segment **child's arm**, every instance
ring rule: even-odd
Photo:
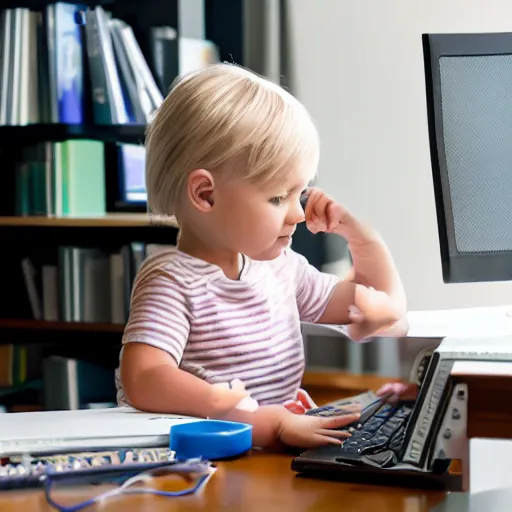
[[[409,329],[409,323],[406,314],[402,314],[399,319],[399,320],[395,322],[388,326],[385,326],[379,330],[375,333],[381,336],[398,337],[403,337],[408,333]],[[345,277],[345,281],[355,282],[355,271],[353,266],[351,268]],[[350,314],[352,322],[355,314]],[[349,305],[349,309],[351,308]]]
[[[178,368],[173,358],[166,352],[150,345],[142,343],[130,343],[124,346],[121,359],[120,372],[124,390],[131,404],[137,408],[152,412],[173,413],[202,417],[216,417],[226,413],[235,407],[248,393],[244,390],[223,389],[217,386],[213,386],[205,381],[189,373]]]
[[[149,263],[141,267],[133,288],[130,307],[130,315],[124,332],[120,366],[120,375],[122,384],[129,401],[134,407],[156,412],[169,412],[197,416],[212,416],[231,410],[248,394],[243,390],[223,390],[179,369],[178,366],[189,337],[191,313],[186,288],[169,272],[161,268],[166,265],[157,259],[155,264]]]
[[[314,233],[321,231],[335,233],[347,239],[353,262],[353,267],[350,278],[339,282],[334,291],[318,322],[327,323],[349,324],[349,333],[355,339],[361,339],[378,332],[382,334],[391,332],[395,335],[405,335],[408,329],[406,317],[406,300],[404,288],[390,252],[378,233],[355,218],[350,212],[320,190],[312,187],[308,192],[308,199],[305,212],[307,228]]]
[[[130,343],[124,347],[121,362],[121,377],[128,400],[137,409],[151,412],[180,414],[245,422],[253,425],[253,445],[260,447],[275,447],[281,443],[288,445],[305,448],[340,442],[347,434],[332,429],[344,426],[358,419],[359,414],[355,413],[333,418],[322,418],[294,414],[281,406],[262,406],[252,413],[235,407],[246,394],[239,391],[229,390],[208,383],[178,368],[172,358],[162,350],[142,343]]]

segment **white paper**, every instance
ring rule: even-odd
[[[512,376],[512,361],[486,361],[476,360],[472,361],[464,360],[462,361],[455,361],[452,371],[452,375],[484,375],[507,376]]]
[[[408,311],[409,331],[405,338],[443,338],[449,336],[463,337],[512,335],[512,305],[506,306],[424,311]],[[340,336],[348,338],[347,325],[302,323],[303,332],[308,335],[329,336]],[[370,341],[387,336],[374,336],[363,341]]]
[[[475,438],[470,440],[470,494],[497,489],[510,488],[512,485],[512,440],[485,439]],[[510,510],[510,494],[506,508],[493,508],[490,510]]]
[[[497,307],[473,308],[409,312],[408,317],[410,328],[407,337],[436,338],[451,336],[462,337],[489,336],[498,336],[512,334],[512,306],[499,306]]]

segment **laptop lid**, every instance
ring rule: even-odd
[[[198,421],[198,418],[168,414],[145,413],[129,407],[119,407],[115,408],[29,412],[0,414],[0,456],[12,455],[22,453],[43,454],[123,448],[166,447],[169,443],[169,434],[172,426],[188,422]]]

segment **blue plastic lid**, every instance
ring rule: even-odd
[[[223,459],[240,455],[251,449],[252,445],[252,425],[234,422],[215,420],[203,420],[171,426],[170,433],[169,448],[175,452],[177,459],[201,458],[209,460]]]

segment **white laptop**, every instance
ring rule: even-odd
[[[124,448],[165,447],[169,445],[170,428],[175,425],[200,420],[197,418],[167,414],[144,413],[129,407],[118,407],[114,408],[32,412],[0,414],[0,456],[23,453],[42,454]]]

